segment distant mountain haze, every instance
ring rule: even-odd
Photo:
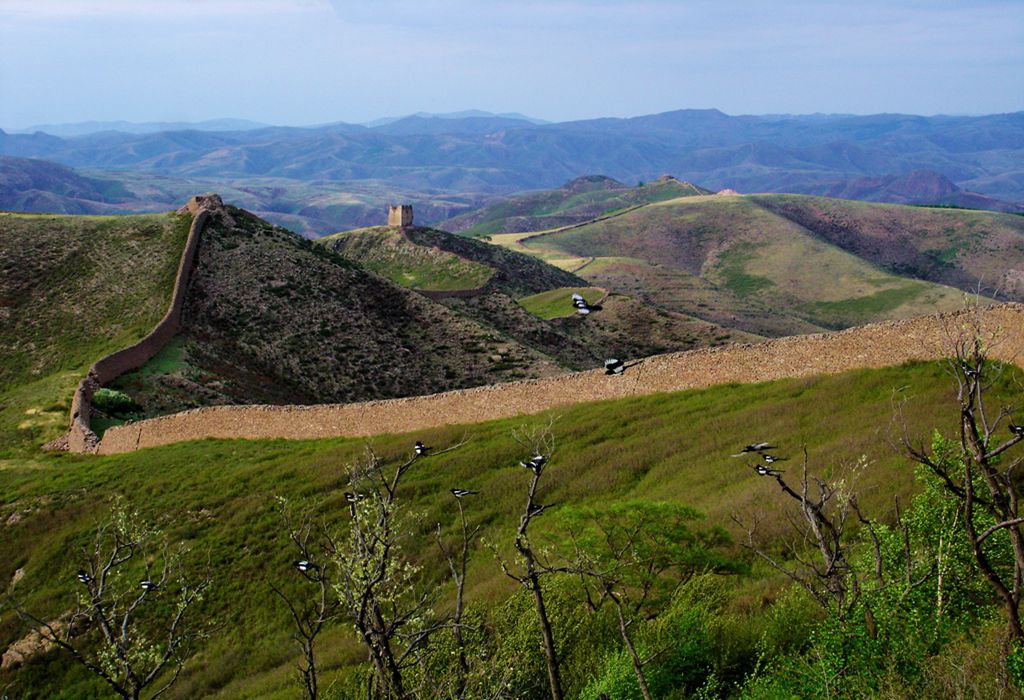
[[[227,131],[163,131],[141,134],[110,132],[65,138],[44,134],[0,134],[0,154],[48,159],[75,168],[126,170],[186,178],[284,178],[306,181],[373,180],[412,190],[501,194],[554,187],[582,174],[597,173],[631,184],[667,173],[714,190],[729,187],[741,192],[820,192],[823,186],[866,177],[903,176],[922,170],[937,172],[962,189],[1014,203],[1024,201],[1024,112],[974,117],[898,115],[729,116],[717,110],[680,110],[653,115],[538,124],[512,116],[408,117],[371,127],[338,123],[317,127],[272,127]]]

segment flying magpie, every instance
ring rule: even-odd
[[[461,498],[468,495],[474,495],[480,492],[471,490],[454,488],[456,489],[450,489],[450,493],[457,498]]]

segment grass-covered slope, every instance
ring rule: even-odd
[[[686,196],[707,195],[709,191],[687,182],[682,182],[670,176],[664,176],[652,182],[633,187],[604,176],[584,176],[573,180],[556,189],[516,195],[473,212],[457,216],[439,224],[439,228],[471,236],[544,230],[580,223],[639,205]]]
[[[381,226],[348,231],[319,239],[318,242],[342,256],[356,261],[365,268],[383,276],[400,285],[414,290],[433,291],[454,291],[478,289],[488,282],[495,272],[491,268],[437,248],[418,245],[409,240],[398,227]]]
[[[576,273],[594,284],[648,301],[662,308],[693,315],[726,326],[764,335],[780,335],[843,328],[879,320],[953,309],[961,303],[961,293],[950,287],[898,276],[819,237],[802,226],[762,206],[760,199],[742,196],[685,197],[645,206],[620,215],[566,230],[522,239],[511,246],[543,256],[590,256],[595,259]]]
[[[766,195],[753,197],[754,201],[770,211],[794,222],[824,240],[894,273],[971,290],[980,286],[986,293],[1016,300],[1024,298],[1024,216],[957,209],[874,204],[829,198],[792,195]]]
[[[74,387],[94,360],[143,338],[167,311],[175,275],[192,216],[172,213],[163,215],[108,217],[0,214],[0,455],[29,448],[58,436],[67,425],[69,403]]]
[[[6,465],[0,480],[0,581],[9,582],[19,569],[23,576],[12,591],[31,608],[49,615],[64,610],[76,589],[74,556],[114,494],[121,494],[204,561],[209,552],[216,575],[204,609],[219,626],[215,636],[204,644],[168,697],[294,697],[295,648],[291,642],[288,614],[269,589],[269,582],[298,586],[285,536],[275,512],[274,496],[324,502],[319,512],[329,521],[345,522],[344,465],[362,453],[362,441],[336,440],[300,442],[203,441],[106,458],[55,455]],[[894,495],[905,496],[913,490],[912,470],[888,443],[894,389],[911,398],[904,411],[912,434],[927,437],[935,426],[950,431],[955,423],[948,377],[937,363],[757,385],[735,386],[577,406],[559,412],[557,452],[545,475],[539,497],[554,507],[536,522],[539,539],[567,506],[635,499],[686,504],[704,511],[708,523],[731,527],[730,513],[764,513],[761,534],[770,540],[784,532],[783,499],[775,485],[729,455],[751,440],[772,439],[790,456],[806,443],[816,471],[866,455],[869,464],[859,483],[864,511],[887,519]],[[484,538],[505,548],[512,539],[528,476],[515,462],[524,456],[509,434],[519,421],[508,420],[455,429],[373,438],[373,447],[388,462],[407,457],[414,439],[445,446],[464,436],[470,441],[462,450],[416,464],[401,495],[423,517],[407,547],[426,568],[426,579],[437,583],[445,574],[433,540],[435,522],[450,536],[457,524],[447,490],[455,486],[480,490],[482,495],[465,503],[470,523],[482,523]],[[0,684],[18,698],[84,697],[99,693],[99,686],[61,654],[42,657],[23,670],[0,672]],[[740,627],[757,626],[785,581],[762,567],[750,575],[728,579],[728,612]],[[514,589],[486,548],[476,548],[470,566],[467,605],[477,613],[497,617]],[[318,653],[325,687],[364,660],[347,625],[338,624],[321,637]],[[575,696],[602,656],[600,644],[616,648],[615,634],[597,642],[597,657],[573,657],[567,647],[568,696]],[[0,650],[23,636],[23,627],[8,608],[0,610]],[[770,663],[774,650],[758,651],[756,634],[748,646],[728,651],[742,664]],[[536,663],[541,647],[532,641],[515,650],[522,664]],[[996,385],[997,402],[1013,394],[1012,374]],[[564,614],[587,620],[581,599]],[[447,609],[444,595],[436,609]]]

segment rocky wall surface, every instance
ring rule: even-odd
[[[360,437],[525,415],[584,402],[691,389],[732,382],[751,383],[897,365],[908,361],[937,359],[947,355],[955,339],[962,335],[970,319],[966,311],[881,323],[834,333],[789,337],[752,345],[734,345],[655,356],[628,363],[624,375],[611,377],[598,370],[401,399],[348,404],[305,406],[226,406],[202,408],[107,429],[97,451],[101,454],[113,454],[183,441],[210,438],[271,439],[307,439],[342,436]],[[1006,304],[984,310],[984,329],[995,337],[989,354],[996,359],[1020,365],[1024,356],[1024,305]]]

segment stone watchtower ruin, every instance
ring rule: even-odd
[[[413,207],[410,205],[389,205],[388,216],[388,226],[397,226],[402,228],[411,227],[413,222]]]

